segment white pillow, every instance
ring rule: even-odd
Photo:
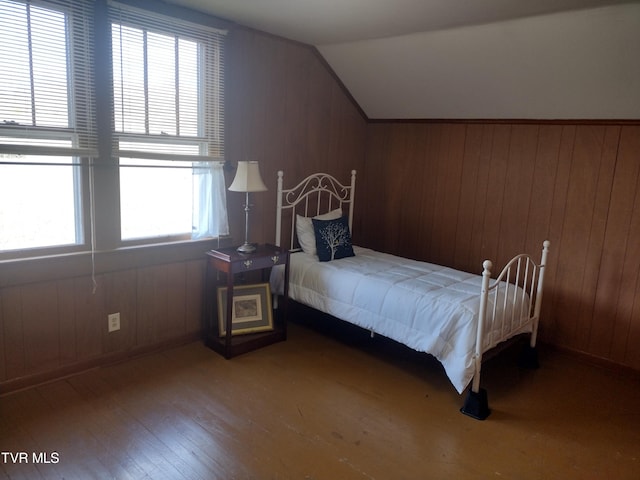
[[[304,252],[311,255],[317,255],[315,234],[311,217],[306,217],[296,214],[296,232],[299,244]],[[342,217],[342,209],[338,208],[325,214],[315,216],[313,218],[321,220],[335,220]]]

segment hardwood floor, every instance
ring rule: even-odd
[[[506,350],[485,365],[483,378],[493,413],[484,423],[458,413],[463,400],[450,385],[438,363],[380,338],[370,339],[365,332],[348,329],[330,334],[292,323],[288,340],[227,361],[198,342],[0,397],[0,478],[130,479],[388,479],[449,478],[462,479],[497,478],[524,479],[640,479],[640,380],[615,374],[554,351],[541,351],[541,370],[522,372],[515,365],[515,349]]]

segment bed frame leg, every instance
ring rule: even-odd
[[[538,358],[538,353],[537,348],[529,345],[526,345],[521,352],[518,362],[518,367],[525,369],[538,369],[540,366]]]
[[[471,388],[469,391],[467,397],[463,406],[460,410],[462,413],[478,420],[485,420],[490,415],[491,411],[488,406],[488,399],[486,389],[480,388],[478,392],[474,392]]]

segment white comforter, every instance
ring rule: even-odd
[[[299,302],[402,343],[416,350],[434,355],[442,364],[450,380],[458,392],[462,393],[474,374],[473,359],[482,277],[433,264],[410,260],[360,247],[354,247],[356,256],[329,262],[319,262],[315,256],[300,252],[291,255],[289,297]],[[271,286],[274,292],[283,293],[282,269],[272,269]],[[530,326],[524,325],[523,332],[531,330]]]

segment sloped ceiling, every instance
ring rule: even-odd
[[[174,3],[208,13],[262,31],[316,46],[370,119],[640,119],[640,1],[604,0],[314,0],[169,0]]]

